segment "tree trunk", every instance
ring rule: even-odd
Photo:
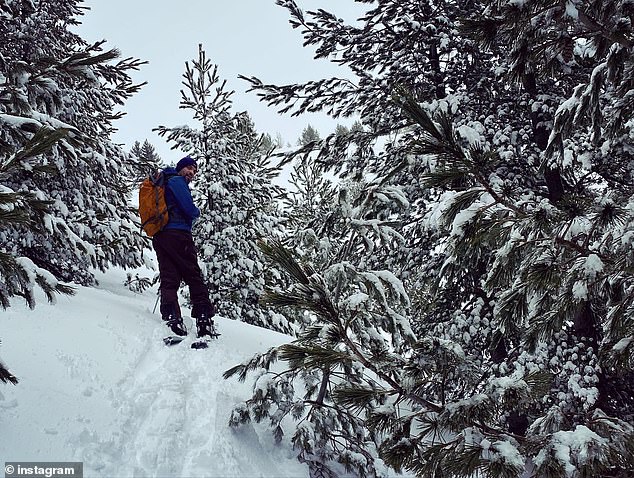
[[[547,147],[550,133],[546,125],[547,121],[542,112],[534,110],[531,114],[531,120],[532,124],[534,141],[541,151],[545,151]],[[555,203],[562,199],[564,192],[564,187],[560,172],[558,168],[552,168],[546,164],[544,172],[544,176],[549,193],[549,199]],[[526,90],[531,96],[536,97],[538,93],[534,72],[524,76],[523,81],[523,85]]]

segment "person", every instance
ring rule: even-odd
[[[191,316],[196,319],[197,336],[201,338],[206,336],[213,337],[213,322],[212,318],[215,314],[215,309],[209,298],[209,291],[204,282],[197,258],[197,254],[192,235],[192,227],[195,220],[200,216],[200,212],[193,202],[189,184],[197,173],[197,162],[189,156],[185,156],[177,163],[175,168],[168,167],[163,171],[166,177],[165,194],[169,220],[162,230],[153,236],[152,241],[159,265],[160,287],[160,311],[162,318],[176,335],[183,336],[188,335],[184,325],[178,300],[178,290],[183,280],[189,288],[192,305]]]

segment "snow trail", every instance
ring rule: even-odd
[[[167,330],[151,310],[154,300],[153,294],[138,295],[126,290],[119,275],[110,273],[100,279],[101,286],[96,289],[80,287],[75,298],[61,298],[56,306],[40,303],[35,311],[24,310],[17,304],[5,313],[7,320],[1,320],[2,357],[21,381],[16,387],[3,387],[0,393],[0,428],[17,432],[0,436],[0,459],[31,461],[83,461],[85,476],[135,477],[163,476],[272,477],[308,477],[307,467],[297,462],[289,442],[276,446],[265,425],[248,425],[237,430],[229,429],[228,423],[232,407],[250,397],[250,384],[221,378],[224,371],[255,353],[291,340],[284,335],[217,317],[216,321],[222,335],[205,350],[190,349],[191,337],[172,347],[163,346],[162,339]]]

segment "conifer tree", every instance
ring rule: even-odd
[[[372,387],[382,380],[391,380],[392,368],[404,364],[397,356],[408,349],[413,334],[405,317],[409,302],[402,283],[386,269],[370,269],[371,262],[366,259],[378,247],[394,248],[402,239],[393,229],[391,221],[371,218],[379,203],[407,205],[396,189],[374,185],[372,194],[358,202],[360,189],[340,187],[336,203],[323,222],[300,232],[306,236],[300,261],[291,250],[278,242],[261,243],[261,247],[273,265],[284,271],[287,287],[270,287],[265,298],[271,306],[296,308],[306,313],[302,328],[295,342],[271,350],[227,371],[224,378],[236,375],[243,381],[248,373],[257,369],[259,378],[254,385],[254,396],[234,412],[230,422],[234,427],[247,422],[269,420],[276,440],[283,439],[282,421],[291,418],[298,422],[292,441],[301,461],[309,465],[311,476],[338,477],[344,470],[360,476],[376,476],[377,458],[372,433],[364,424],[365,416],[356,405],[348,409],[341,401],[353,403],[343,395],[352,387],[364,390],[368,399]],[[278,358],[289,365],[282,372],[269,368]],[[385,404],[385,397],[378,397],[378,404]],[[310,240],[322,237],[328,240]]]
[[[267,153],[275,149],[276,145],[272,137],[269,133],[267,133],[262,135],[261,142],[261,148],[263,153]]]
[[[347,134],[350,132],[349,128],[343,125],[339,124],[338,123],[335,129],[335,134],[338,135],[342,135]]]
[[[288,217],[287,234],[292,237],[297,235],[302,230],[310,229],[314,230],[323,227],[327,222],[327,217],[336,203],[336,187],[324,177],[323,170],[311,155],[306,155],[295,163],[290,173],[289,186],[289,191],[284,201],[286,213]]]
[[[199,129],[187,126],[175,128],[159,127],[158,131],[181,150],[190,152],[198,161],[198,173],[193,184],[195,201],[201,209],[201,216],[195,227],[194,236],[203,264],[203,272],[211,288],[212,298],[222,316],[290,333],[290,325],[283,316],[263,307],[259,303],[267,273],[272,275],[276,272],[265,267],[263,257],[257,246],[257,241],[263,237],[275,236],[279,227],[275,200],[280,194],[279,188],[272,185],[271,180],[278,173],[269,163],[269,158],[262,150],[261,136],[257,134],[248,113],[231,113],[231,91],[227,91],[214,66],[200,45],[198,59],[187,63],[183,84],[181,107],[192,111],[193,119],[200,123]]]
[[[281,148],[284,147],[284,140],[280,132],[277,132],[275,136],[274,143],[277,148]]]
[[[371,177],[369,193],[386,186],[404,191],[409,210],[395,217],[388,200],[366,217],[398,219],[401,248],[373,248],[359,264],[380,262],[401,278],[412,306],[408,315],[415,336],[402,353],[390,346],[376,351],[359,339],[354,348],[323,342],[334,336],[325,324],[309,337],[230,371],[243,374],[279,358],[286,360],[292,373],[309,377],[320,369],[339,376],[323,386],[330,403],[311,399],[289,401],[287,381],[257,381],[254,398],[236,416],[236,421],[266,415],[274,416],[315,406],[340,418],[352,412],[364,421],[319,428],[319,441],[299,426],[300,450],[318,442],[321,448],[306,451],[317,463],[328,464],[328,440],[354,430],[362,439],[354,445],[370,454],[355,462],[358,475],[376,473],[373,450],[394,469],[414,471],[418,476],[567,477],[626,477],[634,473],[634,389],[632,279],[632,121],[632,4],[624,1],[552,2],[441,1],[386,0],[375,5],[352,27],[324,10],[304,14],[292,0],[278,0],[290,12],[292,25],[303,30],[306,45],[316,46],[318,56],[349,66],[358,78],[356,82],[332,78],[299,85],[271,86],[251,77],[249,81],[262,99],[290,114],[323,110],[335,116],[360,115],[364,128],[347,134],[331,135],[320,142],[318,160],[346,177]],[[332,289],[317,280],[324,273],[278,252],[271,254],[296,279],[284,303],[313,311],[320,317],[343,315]],[[359,288],[364,282],[351,275],[338,284]],[[288,159],[306,152],[300,147]],[[358,380],[366,372],[373,380]]]
[[[298,145],[304,147],[309,145],[320,140],[319,132],[309,124],[304,128],[300,137],[298,140]]]
[[[142,145],[139,141],[136,141],[130,151],[132,162],[132,167],[134,171],[134,177],[130,179],[134,185],[137,185],[145,179],[149,175],[156,171],[164,168],[165,166],[153,145],[146,139],[145,139]]]
[[[0,225],[2,262],[0,296],[3,308],[9,305],[8,298],[14,295],[24,296],[30,306],[34,306],[33,287],[41,287],[51,301],[55,292],[71,290],[61,282],[93,283],[91,268],[104,268],[111,264],[126,266],[140,264],[140,240],[132,211],[127,204],[128,189],[122,179],[129,175],[125,153],[109,140],[113,121],[121,115],[114,109],[139,88],[131,82],[127,72],[138,67],[140,61],[127,59],[112,63],[119,56],[116,50],[103,51],[102,42],[90,46],[67,28],[83,13],[80,0],[45,0],[35,5],[31,2],[3,0],[0,5],[4,18],[0,27],[0,115],[1,159],[0,174],[4,212],[11,217]]]

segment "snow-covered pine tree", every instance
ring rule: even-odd
[[[132,83],[127,71],[138,68],[139,60],[127,59],[112,63],[119,53],[114,50],[104,51],[101,43],[89,45],[69,29],[83,12],[80,0],[48,0],[39,2],[2,0],[0,6],[3,20],[0,26],[0,103],[2,146],[2,193],[11,201],[17,200],[31,211],[36,211],[27,222],[3,222],[0,232],[2,236],[2,252],[21,266],[14,269],[5,269],[1,277],[3,298],[22,294],[33,307],[33,288],[39,286],[53,299],[51,292],[60,289],[59,281],[74,281],[85,284],[93,281],[91,267],[104,268],[111,264],[128,266],[140,264],[140,235],[134,222],[135,212],[127,205],[128,191],[125,180],[130,174],[125,153],[109,140],[113,120],[120,116],[114,109],[139,88]]]
[[[308,146],[320,140],[320,136],[317,130],[309,124],[302,130],[300,138],[298,140],[298,146]]]
[[[154,147],[146,138],[142,144],[138,141],[136,141],[130,151],[132,169],[134,170],[134,176],[130,179],[134,185],[138,185],[140,183],[151,174],[165,167],[165,165]]]
[[[35,228],[42,225],[45,215],[50,210],[50,201],[40,200],[35,194],[28,192],[16,192],[3,185],[17,171],[25,169],[41,169],[44,173],[46,169],[33,158],[48,151],[53,144],[67,133],[63,130],[56,131],[41,126],[20,151],[4,150],[0,156],[2,160],[0,164],[0,222],[5,227],[20,227],[26,224],[33,224]],[[7,308],[10,304],[10,298],[17,295],[23,297],[32,308],[35,304],[34,287],[36,283],[52,302],[55,293],[72,294],[75,289],[58,281],[47,271],[40,269],[25,257],[16,257],[0,248],[0,307]],[[17,384],[18,380],[7,368],[0,359],[0,382]],[[0,114],[1,121],[10,121],[10,115]],[[0,238],[4,231],[0,230]]]
[[[157,128],[158,132],[182,151],[188,151],[197,159],[199,171],[193,183],[195,201],[201,209],[201,216],[196,225],[194,235],[203,265],[203,272],[211,288],[212,299],[223,316],[280,331],[291,332],[290,325],[282,315],[260,305],[266,275],[274,276],[276,272],[265,265],[263,256],[257,247],[257,241],[263,237],[276,237],[279,227],[277,199],[281,192],[271,181],[278,171],[270,165],[267,153],[262,150],[261,139],[247,113],[231,113],[231,91],[227,91],[217,72],[217,67],[212,64],[200,45],[198,59],[186,64],[183,85],[181,107],[192,111],[198,127]]]
[[[0,170],[0,221],[3,226],[0,230],[0,237],[4,238],[11,228],[19,229],[24,227],[45,229],[45,219],[51,208],[51,201],[43,200],[39,194],[28,191],[15,191],[7,186],[18,172],[33,171],[45,174],[52,169],[41,163],[38,157],[50,150],[51,146],[67,134],[67,129],[55,130],[14,118],[6,112],[1,117],[5,124],[14,120],[21,124],[27,131],[14,131],[23,138],[32,136],[22,148],[16,151],[9,149],[3,151]],[[36,285],[45,293],[49,300],[53,302],[55,293],[73,294],[73,290],[70,286],[63,284],[47,271],[38,267],[26,257],[19,257],[4,248],[0,252],[0,307],[5,308],[10,307],[10,298],[17,295],[23,297],[32,308],[35,304],[34,289]],[[7,128],[2,131],[4,139],[6,133],[10,134],[14,132]],[[27,132],[30,127],[33,134]]]
[[[284,208],[285,214],[288,218],[286,226],[286,235],[292,238],[298,236],[302,230],[316,230],[328,224],[327,219],[328,215],[336,206],[336,187],[332,182],[325,178],[323,169],[315,160],[314,156],[308,154],[297,159],[290,173],[288,192],[284,200]]]
[[[340,213],[339,196],[344,197],[349,202],[353,202],[359,190],[353,182],[347,181],[340,185],[335,184],[324,176],[323,168],[316,162],[313,154],[309,153],[295,158],[283,204],[284,225],[281,242],[303,261],[313,264],[317,270],[329,266],[331,250],[342,247],[340,242],[346,237],[339,228],[341,222],[332,219]],[[300,328],[311,322],[305,311],[285,307],[283,313],[293,315],[297,324]]]
[[[311,476],[338,477],[345,470],[359,476],[375,476],[384,468],[377,456],[375,438],[365,424],[367,417],[364,408],[348,399],[350,392],[363,401],[368,400],[380,407],[387,404],[388,395],[374,397],[373,392],[382,383],[394,384],[393,371],[407,362],[401,357],[414,337],[405,316],[409,302],[402,284],[392,273],[383,269],[371,269],[373,253],[379,248],[392,248],[404,240],[393,229],[394,219],[375,215],[377,210],[397,212],[394,204],[407,208],[407,203],[396,188],[374,185],[365,190],[345,184],[340,187],[336,202],[321,223],[300,231],[295,248],[303,251],[302,259],[280,243],[265,243],[261,246],[274,265],[284,271],[288,286],[267,289],[267,302],[274,306],[295,308],[305,313],[304,326],[295,342],[271,350],[227,371],[225,377],[236,375],[243,381],[252,370],[257,373],[253,397],[233,412],[231,423],[235,427],[252,420],[269,420],[276,440],[283,438],[282,422],[291,418],[297,422],[292,441],[301,461],[309,464]],[[278,359],[287,363],[283,370],[269,368]],[[309,210],[312,217],[318,219],[320,211]]]
[[[262,135],[261,144],[261,150],[265,153],[267,153],[272,151],[279,147],[275,142],[273,138],[269,133],[266,133]]]
[[[339,412],[363,410],[381,456],[394,468],[412,470],[421,476],[570,477],[626,477],[634,473],[632,250],[632,77],[632,3],[620,1],[561,2],[431,1],[386,0],[376,5],[353,27],[322,10],[305,15],[292,0],[277,0],[291,12],[293,26],[302,28],[307,44],[317,47],[317,55],[351,67],[359,81],[328,79],[280,87],[249,79],[261,98],[289,113],[323,110],[335,116],[358,114],[366,127],[352,135],[332,135],[320,143],[319,159],[344,175],[372,174],[377,182],[403,188],[411,205],[409,218],[402,226],[405,247],[383,259],[403,280],[412,301],[411,322],[420,337],[390,372],[391,380],[338,392],[332,405]],[[295,355],[298,372],[332,364],[330,356],[304,348],[301,362]],[[314,301],[306,300],[303,307],[314,307]]]

